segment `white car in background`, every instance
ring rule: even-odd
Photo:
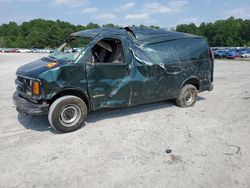
[[[38,52],[41,53],[51,53],[51,50],[49,49],[38,49]]]
[[[32,51],[28,49],[19,49],[15,52],[22,53],[30,53]]]
[[[244,51],[239,53],[242,58],[250,58],[250,51]]]

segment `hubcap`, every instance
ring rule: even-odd
[[[81,112],[79,107],[77,105],[71,104],[66,106],[65,106],[63,110],[61,111],[59,119],[61,124],[62,124],[67,127],[70,127],[75,125],[79,120],[81,116]]]
[[[188,105],[192,104],[194,100],[194,96],[192,92],[190,91],[188,91],[185,95],[184,97],[186,105],[187,104]]]

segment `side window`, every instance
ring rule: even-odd
[[[95,45],[92,49],[92,61],[95,63],[124,63],[124,54],[122,44],[120,40],[118,39],[114,39],[106,38],[97,42]]]

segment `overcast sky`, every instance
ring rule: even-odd
[[[250,19],[250,1],[248,0],[197,0],[155,0],[153,1],[137,0],[128,1],[124,0],[53,0],[0,0],[0,24],[12,21],[19,23],[33,19],[38,18],[50,19],[54,20],[58,19],[70,22],[69,23],[86,25],[90,22],[94,22],[100,24],[113,23],[121,25],[141,24],[148,25],[158,25],[162,27],[168,27],[175,26],[181,23],[192,23],[199,24],[202,22],[210,22],[220,19],[224,19],[232,16],[245,19]]]

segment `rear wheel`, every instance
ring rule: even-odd
[[[188,84],[186,85],[181,89],[179,94],[176,99],[176,102],[177,106],[182,107],[190,107],[194,106],[195,103],[197,98],[197,92],[198,94],[196,87],[194,85]]]
[[[78,97],[74,96],[63,96],[54,101],[50,107],[49,111],[48,118],[50,124],[55,130],[63,133],[75,131],[83,125],[87,118],[87,107],[84,101]]]

